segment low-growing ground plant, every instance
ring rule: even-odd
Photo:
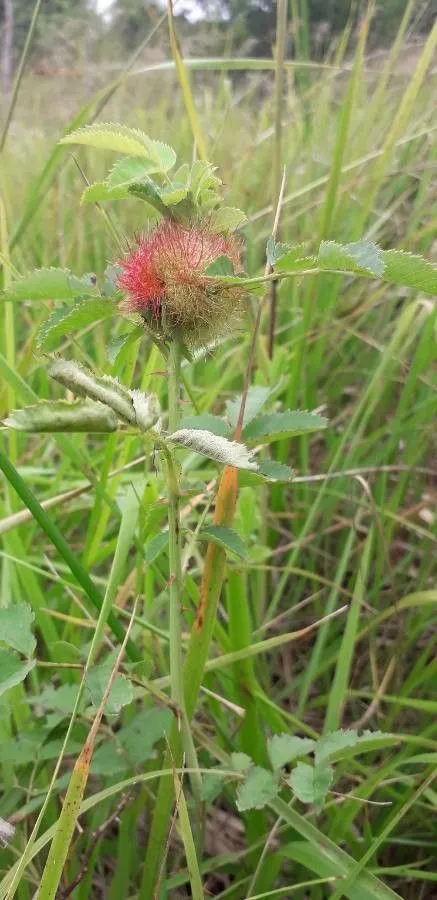
[[[289,856],[315,876],[280,890],[283,897],[307,884],[317,897],[324,883],[332,886],[333,896],[368,899],[399,896],[366,868],[366,856],[357,861],[318,827],[317,815],[342,795],[342,762],[359,754],[380,752],[397,744],[397,736],[377,731],[330,728],[322,735],[287,733],[272,703],[267,739],[259,730],[253,696],[270,708],[250,663],[257,655],[298,639],[345,611],[344,605],[303,629],[270,637],[218,656],[210,654],[213,630],[222,628],[218,607],[229,560],[228,602],[233,606],[232,628],[246,631],[248,611],[238,566],[257,565],[257,557],[241,536],[264,508],[268,491],[293,482],[293,470],[273,454],[271,445],[331,427],[319,411],[288,409],[278,398],[277,382],[254,379],[255,368],[262,373],[264,347],[260,339],[268,288],[291,279],[297,285],[313,274],[369,279],[437,296],[437,269],[430,261],[402,250],[383,250],[370,240],[320,241],[314,246],[277,242],[282,196],[280,191],[262,276],[245,272],[245,246],[239,230],[247,218],[241,210],[224,205],[222,184],[215,168],[207,161],[181,162],[170,145],[124,125],[98,124],[71,131],[62,142],[115,152],[118,156],[106,179],[86,187],[81,202],[97,204],[120,248],[104,273],[79,275],[63,268],[43,268],[7,279],[4,301],[51,299],[54,305],[49,318],[41,322],[36,344],[45,373],[65,391],[65,399],[44,399],[8,412],[5,427],[18,431],[55,434],[61,455],[74,453],[67,434],[110,435],[106,440],[136,438],[146,463],[147,478],[134,481],[117,503],[108,492],[108,470],[94,484],[98,498],[113,508],[120,521],[104,595],[10,459],[0,450],[0,464],[12,490],[20,496],[95,608],[96,619],[84,666],[76,662],[72,645],[52,647],[52,633],[42,612],[37,619],[38,637],[53,654],[52,665],[80,670],[80,682],[64,680],[65,710],[53,714],[53,729],[59,739],[52,780],[30,835],[15,864],[0,884],[0,897],[26,896],[26,874],[37,852],[50,846],[36,894],[39,900],[85,891],[86,870],[75,856],[73,838],[82,813],[122,793],[132,805],[131,825],[147,810],[147,846],[135,895],[144,900],[157,896],[177,832],[182,840],[188,877],[168,883],[169,892],[189,880],[192,897],[204,897],[205,808],[222,793],[242,814],[253,843],[245,885],[228,896],[251,896],[262,885],[263,866],[281,823],[293,832]],[[191,370],[236,329],[252,331],[242,394],[227,400],[225,415],[209,410],[184,416],[184,405],[194,397]],[[13,690],[36,672],[32,609],[25,601],[0,610],[0,676],[2,691]],[[168,632],[159,632],[136,601],[129,611],[115,601],[125,563],[130,552],[140,555],[139,571],[162,553],[168,554],[168,579],[161,592],[168,603]],[[62,341],[108,320],[118,325],[105,352],[112,375],[64,355]],[[211,735],[195,714],[206,671],[237,667],[240,703],[212,694],[217,710],[217,733]],[[153,369],[162,369],[166,388],[160,397],[117,378],[117,365],[129,363],[133,373],[138,343],[146,342]],[[123,236],[111,214],[111,200],[142,203],[145,221],[140,233]],[[229,754],[221,745],[220,722],[225,713],[244,718],[245,742]],[[143,770],[85,798],[88,777],[138,767]],[[375,535],[369,531],[350,608],[358,611]],[[99,735],[103,719],[117,716],[125,707],[112,759]],[[193,453],[214,464],[209,490],[188,478]],[[57,822],[41,831],[55,788],[63,777],[65,796]],[[150,642],[157,638],[160,657],[168,661],[168,676],[151,680]],[[200,492],[206,500],[193,532],[185,528],[185,510]],[[77,744],[77,760],[70,776],[61,764],[73,735]],[[157,504],[156,478],[165,479],[167,505]],[[199,745],[217,759],[214,767],[199,761]],[[162,762],[150,764],[155,743],[165,744]],[[113,822],[110,812],[95,834],[99,840]],[[269,834],[265,810],[274,811],[277,823]],[[66,639],[75,613],[65,608]],[[337,450],[337,460],[351,435],[349,429]],[[244,524],[237,532],[233,527],[236,514]],[[98,507],[94,526],[101,539]],[[188,565],[194,557],[198,578]],[[140,784],[135,800],[129,793]]]

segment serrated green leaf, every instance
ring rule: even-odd
[[[12,411],[5,421],[6,426],[15,430],[33,433],[57,433],[61,432],[82,433],[110,433],[116,431],[118,427],[118,422],[117,418],[112,410],[100,403],[84,402],[68,403],[68,401],[43,401],[30,407]]]
[[[60,144],[81,144],[101,149],[110,150],[152,160],[159,165],[159,171],[167,171],[172,168],[176,160],[176,153],[171,147],[158,141],[153,140],[141,130],[113,123],[98,123],[86,126],[69,133],[61,139]]]
[[[347,747],[351,747],[356,745],[359,739],[358,733],[353,730],[341,730],[343,729],[324,735],[317,743],[315,754],[316,763],[320,763],[330,758],[333,752],[341,750]]]
[[[271,387],[259,386],[251,386],[248,391],[244,414],[243,426],[248,425],[260,411],[266,402],[272,391]],[[237,395],[236,397],[226,402],[226,413],[231,426],[235,428],[237,424],[241,402],[241,395]]]
[[[98,707],[102,700],[110,677],[113,665],[112,661],[108,661],[101,665],[92,667],[87,674],[85,684],[93,706]],[[117,674],[109,695],[105,708],[106,715],[115,715],[119,713],[122,707],[132,702],[133,698],[133,688],[131,682],[123,675]]]
[[[106,184],[110,190],[117,188],[126,187],[137,182],[141,182],[152,174],[159,172],[160,168],[155,161],[148,159],[132,157],[127,157],[119,160],[114,164],[110,171],[106,180]]]
[[[166,207],[175,206],[184,201],[187,196],[188,191],[187,187],[173,182],[171,186],[161,189],[160,194],[162,202],[164,203]]]
[[[0,608],[0,641],[12,648],[27,656],[31,655],[35,649],[36,643],[35,637],[32,633],[32,626],[34,619],[34,614],[29,604],[19,602],[11,606]]]
[[[144,549],[144,557],[146,564],[151,565],[155,560],[168,546],[169,538],[168,531],[163,531],[146,542]]]
[[[306,763],[298,762],[287,781],[296,797],[304,803],[314,805],[316,809],[320,809],[333,782],[333,771],[332,767],[321,765],[312,767]]]
[[[121,351],[144,337],[144,328],[141,326],[136,326],[128,332],[110,340],[106,348],[107,357],[109,362],[113,364],[118,360]]]
[[[210,414],[205,413],[198,416],[191,416],[184,418],[181,424],[181,428],[207,430],[217,435],[224,437],[229,437],[230,431],[225,421],[220,417]]]
[[[293,260],[301,259],[305,257],[306,248],[304,243],[294,244],[289,244],[276,242],[272,235],[268,240],[266,248],[266,259],[272,269],[281,258],[286,256],[290,265]]]
[[[275,735],[267,741],[267,747],[268,753],[273,769],[277,770],[301,756],[306,755],[312,751],[316,746],[316,742],[308,738],[301,738],[297,736],[292,736],[285,734]]]
[[[231,767],[237,772],[244,772],[249,770],[253,765],[253,760],[246,754],[242,752],[232,752],[230,756]]]
[[[91,766],[91,773],[97,776],[111,776],[126,770],[129,766],[129,762],[124,752],[118,747],[114,743],[106,741],[97,748],[93,755]]]
[[[247,776],[242,784],[240,784],[237,790],[237,806],[240,811],[263,808],[266,804],[277,796],[279,789],[279,784],[278,775],[263,768],[258,766],[254,766],[250,768]]]
[[[39,349],[53,349],[60,338],[73,332],[78,331],[94,323],[115,315],[117,310],[116,304],[109,298],[104,299],[87,300],[76,303],[72,306],[66,306],[55,309],[41,327],[37,336],[37,345]]]
[[[257,475],[262,477],[268,481],[288,482],[292,481],[295,471],[286,465],[274,460],[268,460],[260,459],[258,463],[258,470]]]
[[[22,661],[16,656],[4,649],[0,649],[0,694],[2,694],[14,686],[22,682],[30,671],[35,667],[35,660],[30,660]]]
[[[173,719],[172,711],[154,705],[137,713],[130,723],[121,729],[117,734],[117,738],[127,753],[132,763],[136,765],[142,764],[153,756],[153,749],[156,743],[163,738],[165,733],[169,733]]]
[[[245,213],[239,209],[227,207],[220,207],[212,212],[210,219],[210,224],[211,228],[214,232],[221,233],[233,231],[239,228],[247,219]]]
[[[258,469],[258,464],[244,444],[218,436],[207,430],[195,429],[181,429],[166,437],[169,442],[177,444],[223,464],[243,469],[255,471]]]
[[[80,204],[82,205],[90,203],[98,203],[102,204],[110,201],[127,198],[129,195],[128,187],[116,187],[112,188],[105,182],[96,182],[86,187],[81,196]]]
[[[385,266],[383,279],[389,282],[423,291],[437,297],[437,265],[421,257],[402,250],[389,250],[387,251],[381,251],[381,256]]]
[[[211,524],[203,527],[199,533],[199,538],[212,542],[222,547],[227,551],[241,559],[246,559],[248,554],[247,548],[240,536],[232,529],[224,526]]]
[[[244,429],[243,438],[252,443],[270,443],[285,438],[306,434],[326,428],[328,423],[326,418],[312,412],[296,410],[270,414],[257,417]]]
[[[388,733],[365,731],[360,735],[356,732],[352,730],[340,730],[323,736],[318,742],[315,754],[315,758],[318,763],[328,760],[334,762],[344,758],[393,746],[398,742],[396,736]]]
[[[202,789],[201,796],[205,803],[210,804],[218,797],[221,792],[225,775],[221,775],[216,772],[209,774],[204,774],[202,780]]]
[[[163,202],[161,198],[161,192],[152,181],[145,181],[141,183],[136,183],[129,186],[128,189],[129,194],[143,200],[149,204],[163,215],[169,216],[169,210]]]
[[[234,276],[234,267],[231,259],[225,255],[221,255],[208,266],[204,274],[211,277],[215,276],[222,277]]]
[[[16,279],[8,285],[7,293],[8,299],[21,300],[36,300],[40,299],[67,300],[73,300],[78,297],[95,295],[97,291],[94,275],[89,274],[79,277],[75,276],[68,269],[54,268],[43,268],[34,270]]]
[[[317,257],[310,255],[300,255],[300,251],[293,248],[283,256],[280,256],[276,262],[274,267],[276,271],[293,274],[294,273],[303,273],[314,270],[318,271],[318,261]]]
[[[343,245],[335,241],[323,241],[319,246],[318,261],[320,268],[339,271],[363,273],[377,277],[384,276],[385,265],[380,247],[369,241],[360,241]]]

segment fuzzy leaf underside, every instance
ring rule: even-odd
[[[4,422],[6,426],[15,430],[34,433],[57,433],[61,432],[80,433],[110,433],[116,431],[118,427],[118,421],[113,411],[101,403],[85,402],[80,401],[73,403],[62,400],[58,401],[42,401],[32,406],[12,411]]]
[[[169,442],[177,444],[223,464],[247,470],[257,471],[258,467],[257,463],[245,445],[216,435],[209,431],[198,429],[181,429],[166,437]]]
[[[104,404],[112,410],[125,422],[138,427],[143,431],[150,429],[156,422],[159,417],[160,409],[158,399],[154,394],[146,395],[138,390],[129,390],[116,379],[109,376],[97,376],[85,367],[71,360],[64,360],[60,359],[54,361],[49,368],[49,375],[77,395],[88,398],[93,401]]]
[[[243,438],[249,442],[255,442],[268,443],[282,439],[306,434],[326,428],[328,423],[326,418],[316,413],[296,410],[270,414],[255,418],[244,430]]]

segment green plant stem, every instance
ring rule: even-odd
[[[170,615],[169,620],[171,698],[183,717],[184,705],[182,666],[181,622],[182,590],[182,579],[180,533],[179,487],[177,469],[171,453],[167,449],[166,456],[169,504],[168,512],[169,530],[169,563],[170,567],[169,580]],[[181,349],[178,341],[172,341],[168,364],[168,424],[170,433],[178,429],[179,417]]]

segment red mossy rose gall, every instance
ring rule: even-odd
[[[137,239],[137,245],[119,261],[121,272],[118,279],[118,287],[127,294],[121,305],[123,312],[140,314],[149,325],[157,329],[169,340],[178,336],[190,345],[198,346],[227,329],[239,308],[244,291],[237,285],[227,285],[206,275],[208,267],[221,256],[229,258],[237,272],[241,269],[239,244],[234,237],[213,232],[207,221],[190,225],[186,225],[164,220],[152,232]]]

